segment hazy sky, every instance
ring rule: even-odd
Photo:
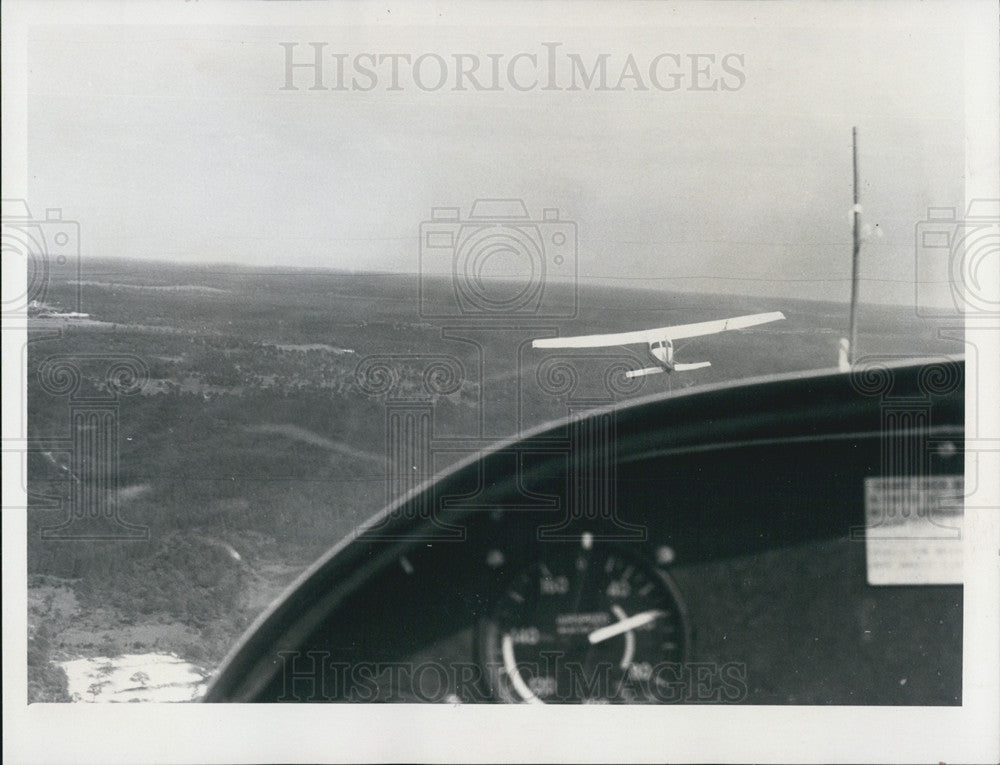
[[[965,96],[962,24],[939,13],[925,17],[919,5],[820,4],[815,14],[790,14],[787,23],[755,21],[752,3],[718,21],[709,11],[678,18],[667,4],[599,28],[580,19],[534,24],[530,15],[506,13],[504,22],[467,26],[353,24],[347,5],[330,23],[311,26],[50,26],[31,29],[28,50],[28,191],[35,208],[58,207],[81,224],[84,255],[416,272],[420,225],[437,205],[468,208],[479,197],[522,197],[534,217],[550,206],[578,224],[579,270],[583,278],[639,281],[676,289],[847,299],[850,273],[851,127],[859,127],[864,222],[879,230],[865,245],[863,300],[906,303],[913,300],[914,227],[930,207],[964,205]],[[456,54],[467,54],[488,88],[491,67],[497,65],[501,90],[456,89]],[[607,86],[570,90],[575,65],[570,53],[589,70],[606,55]],[[312,43],[323,43],[323,90],[315,90],[312,69],[295,68],[287,91],[286,42],[297,64],[313,61]],[[427,55],[417,73],[400,57],[399,89],[391,89],[389,54]],[[549,51],[555,51],[558,89],[545,89]],[[344,64],[345,90],[337,87],[336,62]],[[446,84],[437,90],[439,60],[446,64]]]

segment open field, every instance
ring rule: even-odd
[[[386,406],[418,402],[433,408],[434,436],[488,439],[563,416],[574,400],[608,396],[604,371],[627,350],[586,355],[572,362],[579,380],[573,391],[544,380],[538,366],[545,356],[523,344],[542,334],[605,332],[698,321],[760,311],[783,310],[788,321],[679,344],[680,361],[712,360],[712,367],[687,374],[652,376],[620,388],[615,400],[691,385],[836,366],[838,340],[847,332],[847,307],[838,304],[665,293],[584,285],[579,292],[576,318],[518,317],[514,319],[425,318],[453,300],[450,283],[426,284],[423,304],[413,275],[358,275],[321,271],[181,266],[113,260],[85,261],[80,291],[86,319],[39,318],[31,322],[27,377],[30,439],[43,445],[29,455],[29,661],[32,700],[65,700],[65,681],[50,662],[158,651],[213,669],[246,626],[307,564],[381,507],[392,494],[386,480]],[[69,441],[71,410],[80,398],[107,396],[106,360],[135,356],[149,373],[138,392],[116,398],[118,512],[131,524],[149,529],[149,540],[46,539],[42,531],[58,526],[69,511],[74,465]],[[943,338],[904,309],[865,305],[861,314],[860,354],[917,355],[962,353],[960,342]],[[72,394],[44,382],[47,359],[62,355],[76,358],[81,380]],[[76,284],[51,283],[45,303],[55,309],[74,307]],[[551,313],[572,313],[573,290],[564,284],[546,298]],[[387,382],[372,372],[373,356],[387,357],[395,376]],[[436,468],[462,455],[438,454]]]

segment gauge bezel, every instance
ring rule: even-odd
[[[554,545],[579,548],[581,543],[578,537],[574,540],[533,543],[529,554],[517,565],[504,572],[493,589],[485,616],[478,618],[474,632],[474,649],[481,672],[482,688],[494,703],[523,703],[521,699],[513,698],[503,686],[496,656],[500,652],[499,639],[501,628],[497,619],[497,612],[506,593],[519,578],[545,560],[545,551],[553,549]],[[681,643],[676,658],[669,661],[682,665],[688,663],[692,647],[692,630],[685,601],[666,565],[658,565],[648,556],[634,547],[618,541],[596,538],[592,543],[594,549],[599,549],[607,557],[614,556],[640,568],[651,581],[666,591],[676,611],[672,621],[678,626],[678,639]],[[561,700],[553,703],[562,704],[581,703],[577,700]],[[658,703],[658,699],[647,699],[647,702]]]

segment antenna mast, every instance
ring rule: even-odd
[[[849,332],[848,363],[852,365],[856,358],[857,336],[857,324],[856,317],[859,281],[859,259],[861,242],[860,235],[860,218],[861,210],[860,205],[857,142],[857,126],[852,128],[853,191],[853,240],[852,277]]]

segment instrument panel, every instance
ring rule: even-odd
[[[861,406],[842,376],[757,389],[743,399],[730,392],[692,396],[690,413],[678,412],[679,401],[661,412],[638,406],[620,426],[606,513],[574,512],[575,477],[547,440],[526,440],[456,470],[432,487],[433,501],[400,506],[324,561],[253,630],[216,680],[207,700],[347,702],[851,705],[961,705],[963,594],[961,579],[941,578],[922,555],[948,537],[961,510],[963,406],[960,396],[949,396],[930,409],[937,419],[911,431],[886,428],[878,400]],[[896,475],[891,455],[923,454],[918,475]],[[809,392],[816,406],[802,408],[795,403],[796,386]],[[716,411],[728,431],[704,417]],[[955,494],[949,508],[934,491]]]
[[[442,527],[461,526],[464,538],[447,542],[431,536],[398,552],[337,610],[355,618],[331,620],[308,641],[337,677],[323,692],[296,658],[283,677],[292,679],[274,694],[287,700],[312,693],[313,700],[474,703],[789,704],[960,704],[963,594],[960,585],[873,586],[869,582],[865,522],[865,477],[878,471],[880,438],[852,437],[644,458],[619,466],[619,511],[615,518],[557,523],[559,512],[499,507],[471,512],[459,523],[441,515]],[[963,464],[958,449],[942,449],[931,463],[934,474],[960,476]],[[542,530],[561,529],[557,539],[545,539]],[[553,489],[540,479],[531,490]],[[837,471],[828,469],[835,452]]]

